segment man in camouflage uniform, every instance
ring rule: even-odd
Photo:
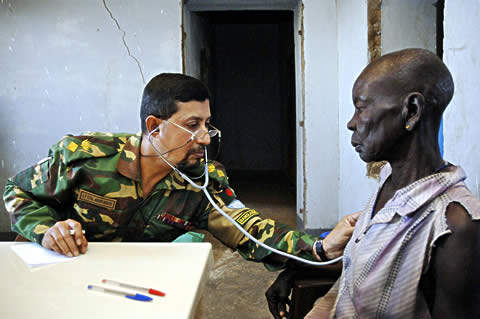
[[[262,242],[273,247],[312,260],[312,249],[315,239],[306,234],[295,231],[270,219],[262,219],[256,210],[244,207],[229,185],[224,167],[218,162],[204,163],[204,147],[210,143],[211,135],[216,135],[210,124],[209,92],[199,80],[180,74],[160,74],[151,80],[144,90],[141,109],[142,132],[137,134],[86,133],[80,136],[66,136],[49,150],[48,157],[8,180],[4,194],[4,198],[11,220],[13,230],[31,241],[39,243],[47,248],[69,256],[74,256],[86,252],[88,241],[146,241],[169,242],[193,228],[206,229],[228,246],[239,251],[244,258],[271,264],[275,259],[268,250],[263,249],[251,241],[213,208],[201,190],[193,187],[174,170],[170,164],[178,168],[189,176],[200,176],[207,164],[209,178],[208,191],[220,207],[246,230]],[[333,258],[341,254],[354,226],[355,218],[349,217],[341,222],[326,239],[328,245],[323,246],[326,257]]]

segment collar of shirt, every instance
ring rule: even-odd
[[[141,177],[140,164],[140,152],[141,132],[138,133],[129,137],[123,146],[119,146],[122,148],[120,156],[118,162],[117,160],[116,168],[118,172],[126,177],[136,181],[140,182]]]
[[[466,176],[462,168],[451,165],[446,168],[441,172],[427,176],[410,184],[403,188],[398,190],[394,195],[374,217],[371,223],[383,223],[391,221],[393,217],[397,214],[403,217],[414,212],[453,186],[465,180]],[[391,166],[386,164],[382,171],[380,185],[375,196],[375,201],[384,183],[391,174]]]

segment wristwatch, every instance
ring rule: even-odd
[[[316,254],[320,257],[322,261],[328,261],[329,259],[325,254],[325,252],[323,248],[323,239],[320,239],[316,241],[314,247],[315,245],[315,250]]]

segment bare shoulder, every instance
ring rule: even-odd
[[[461,204],[456,202],[453,202],[448,205],[446,212],[446,221],[451,232],[451,234],[441,239],[437,248],[437,256],[444,256],[447,258],[460,253],[457,249],[461,249],[464,254],[469,254],[473,255],[478,246],[479,228],[479,221],[474,221],[471,216]]]
[[[474,221],[470,215],[466,210],[459,202],[453,202],[448,205],[446,212],[447,223],[453,234],[458,235],[469,236],[467,235],[475,236],[478,226],[478,221]]]
[[[480,237],[479,222],[473,220],[471,216],[461,204],[453,202],[448,205],[446,212],[446,218],[451,234],[441,237],[435,245],[432,256],[432,266],[422,284],[423,290],[432,313],[432,318],[472,318],[474,314],[478,314],[480,297],[479,289],[480,277],[477,271],[480,259],[479,248]]]

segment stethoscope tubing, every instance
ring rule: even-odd
[[[241,232],[248,238],[255,243],[260,246],[274,253],[281,255],[285,257],[290,258],[303,263],[315,266],[324,266],[336,263],[340,261],[343,257],[343,255],[331,260],[323,262],[319,262],[313,261],[299,257],[295,255],[284,252],[277,249],[269,246],[261,242],[255,238],[233,219],[218,206],[213,199],[209,193],[207,189],[209,181],[208,166],[208,160],[207,149],[208,148],[204,147],[205,159],[205,170],[203,174],[206,178],[202,186],[198,185],[194,182],[186,175],[179,170],[168,161],[163,155],[167,153],[162,154],[153,144],[150,139],[151,135],[157,128],[149,134],[147,138],[150,143],[159,156],[174,170],[194,188],[202,190],[209,201],[216,210],[220,213]]]

